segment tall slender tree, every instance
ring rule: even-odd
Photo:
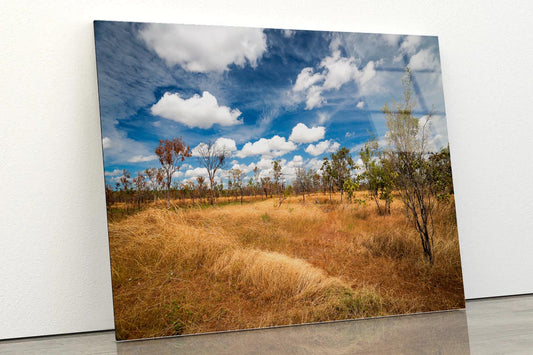
[[[434,263],[433,242],[434,231],[432,215],[435,203],[435,195],[432,188],[432,179],[430,165],[427,158],[429,154],[427,150],[428,134],[427,125],[431,117],[431,112],[422,123],[413,113],[416,103],[413,94],[411,71],[406,67],[406,73],[402,81],[403,93],[400,102],[393,102],[392,108],[386,103],[382,109],[385,116],[388,130],[387,137],[391,149],[388,153],[391,166],[395,173],[394,183],[406,208],[408,216],[419,234],[425,256],[430,263]]]
[[[199,159],[200,164],[207,170],[208,176],[210,183],[210,202],[213,206],[215,200],[214,189],[214,181],[216,174],[219,169],[223,168],[229,155],[229,151],[222,145],[218,145],[210,140],[208,143],[202,143],[196,148]]]
[[[159,140],[159,145],[155,150],[155,152],[158,157],[165,175],[165,186],[167,190],[167,203],[170,204],[170,194],[172,183],[173,174],[179,171],[183,162],[186,158],[191,156],[191,152],[190,147],[185,144],[181,138],[175,138],[171,140]]]

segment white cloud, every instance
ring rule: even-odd
[[[284,32],[283,33],[284,37],[289,38],[293,36],[296,32],[294,30],[290,30],[286,29],[282,31]]]
[[[222,149],[226,151],[226,153],[231,153],[237,150],[235,141],[232,139],[228,138],[220,137],[213,144],[213,149],[218,150],[222,150]],[[204,147],[208,147],[206,143],[201,143],[191,150],[191,152],[192,156],[199,157],[200,155],[200,149]]]
[[[184,174],[186,178],[198,178],[196,177],[201,176],[203,177],[208,178],[208,173],[206,168],[201,167],[197,167],[197,168],[187,170]]]
[[[310,143],[318,141],[324,138],[325,134],[325,127],[320,126],[309,128],[303,123],[298,123],[292,130],[289,140],[298,143]]]
[[[287,162],[288,161],[283,160],[282,163],[282,171],[284,178],[290,180],[294,180],[296,176],[296,169],[302,167],[303,165],[303,158],[299,155],[295,155],[292,160]]]
[[[356,105],[357,108],[359,109],[363,109],[365,106],[365,102],[363,101],[359,101]]]
[[[225,106],[219,106],[216,98],[207,91],[203,91],[202,96],[196,94],[188,99],[182,99],[178,93],[165,93],[161,99],[156,104],[151,107],[151,113],[158,116],[184,124],[191,128],[195,127],[207,129],[212,127],[215,123],[224,126],[231,126],[244,123],[239,118],[241,112],[237,109],[231,109]]]
[[[354,81],[361,88],[376,75],[375,64],[373,61],[369,61],[361,70],[358,68],[357,61],[353,56],[347,57],[343,57],[339,49],[340,43],[340,39],[336,38],[330,43],[331,55],[324,58],[321,62],[319,66],[320,71],[314,72],[313,68],[307,67],[300,72],[294,85],[292,91],[300,94],[300,100],[305,100],[307,109],[309,110],[321,106],[327,101],[322,95],[324,91],[333,90],[338,90],[345,84]]]
[[[401,36],[400,35],[388,34],[382,34],[382,38],[391,46],[397,46],[401,38]]]
[[[317,114],[318,120],[318,124],[323,124],[328,121],[331,117],[331,114],[327,113],[320,112]]]
[[[316,107],[321,107],[324,102],[325,104],[326,100],[321,95],[323,90],[321,87],[317,86],[311,86],[307,92],[306,105],[306,109],[308,110],[312,109]]]
[[[322,154],[326,152],[327,153],[333,152],[337,150],[340,146],[341,145],[337,142],[331,140],[328,140],[317,143],[316,145],[312,144],[308,145],[308,147],[304,151],[314,156],[317,156]]]
[[[131,163],[146,162],[155,160],[159,159],[157,155],[137,155],[135,156],[134,156],[127,160]]]
[[[122,170],[117,168],[110,172],[109,171],[105,171],[105,176],[117,176],[122,175]]]
[[[272,164],[273,160],[270,158],[266,158],[262,157],[259,162],[256,163],[256,165],[259,169],[263,170],[267,170],[271,168],[272,168]]]
[[[417,53],[410,58],[409,68],[413,70],[434,70],[438,68],[439,64],[437,59],[434,53],[433,53],[428,49],[422,49]]]
[[[306,90],[319,81],[323,80],[324,76],[320,73],[313,73],[313,68],[309,67],[305,67],[298,75],[296,81],[292,89],[294,91],[302,91]]]
[[[150,24],[145,26],[139,31],[139,35],[149,48],[155,51],[159,57],[163,59],[169,67],[178,64],[186,70],[193,72],[203,72],[214,71],[221,72],[227,70],[229,65],[234,64],[242,67],[248,63],[254,68],[267,49],[266,37],[262,29],[230,27],[196,26],[161,24]]]
[[[338,90],[341,86],[354,78],[358,72],[355,62],[355,58],[351,57],[349,58],[341,57],[341,53],[340,50],[336,50],[331,54],[333,55],[326,57],[319,66],[326,69],[326,78],[323,85],[323,89],[334,89]]]
[[[102,140],[103,149],[107,149],[112,147],[112,143],[110,138],[108,137],[104,137]]]
[[[269,157],[276,156],[281,156],[287,153],[296,149],[296,145],[290,141],[286,141],[284,137],[276,135],[269,139],[262,138],[257,141],[253,142],[246,143],[240,151],[235,155],[241,158],[256,155],[261,155]]]
[[[240,170],[246,174],[247,174],[253,170],[256,166],[256,164],[252,162],[253,163],[247,164],[249,165],[243,164],[239,164],[237,163],[232,165],[231,169],[236,169]]]
[[[422,37],[420,36],[414,36],[410,35],[412,36],[406,36],[402,42],[400,47],[400,51],[404,53],[411,54],[415,53],[419,46],[421,42]]]
[[[232,152],[237,150],[236,143],[233,139],[221,137],[214,142],[215,149],[223,149],[227,151],[228,152]]]
[[[310,169],[317,170],[321,168],[323,163],[323,159],[313,158],[307,161],[306,160],[305,166]]]

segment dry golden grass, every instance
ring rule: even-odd
[[[418,235],[407,222],[401,202],[394,201],[391,216],[379,216],[374,205],[340,204],[338,195],[333,204],[327,203],[328,195],[306,198],[306,204],[301,204],[301,198],[290,198],[277,208],[275,199],[207,208],[152,208],[109,224],[116,326],[118,339],[127,339],[259,327],[464,307],[459,250],[453,203],[441,204],[435,214],[435,264],[431,267],[424,259]]]

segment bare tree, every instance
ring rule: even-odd
[[[170,204],[170,193],[173,174],[179,170],[185,158],[191,156],[191,152],[190,147],[183,142],[181,138],[175,138],[171,140],[159,140],[159,146],[154,150],[157,155],[160,163],[165,174],[165,184],[167,191],[167,204]]]
[[[199,145],[196,149],[199,156],[199,161],[202,166],[206,168],[208,175],[210,183],[210,202],[213,206],[215,200],[214,189],[214,179],[217,171],[222,168],[225,164],[228,157],[229,157],[229,153],[224,146],[217,146],[214,142],[210,141],[207,143],[203,143]]]

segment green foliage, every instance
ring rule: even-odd
[[[449,146],[442,148],[439,152],[431,154],[429,157],[429,164],[431,184],[432,191],[439,201],[447,201],[453,192],[452,174],[451,165]]]
[[[351,179],[352,178],[348,178],[348,179],[344,181],[343,189],[347,194],[349,201],[352,202],[355,192],[356,191],[359,189],[359,184]]]
[[[394,173],[391,166],[390,161],[386,158],[384,153],[380,150],[378,142],[374,139],[372,139],[364,145],[360,152],[360,156],[363,163],[364,172],[361,174],[361,178],[365,180],[370,194],[374,200],[378,209],[378,213],[381,215],[390,214],[390,206],[393,200],[392,192],[394,184]],[[381,201],[385,202],[383,207]]]
[[[332,192],[333,188],[337,188],[341,193],[341,202],[342,202],[344,191],[344,182],[351,177],[351,172],[356,166],[351,155],[349,149],[345,147],[341,147],[335,152],[330,154],[330,157],[325,157],[321,168],[324,180],[330,192]]]

